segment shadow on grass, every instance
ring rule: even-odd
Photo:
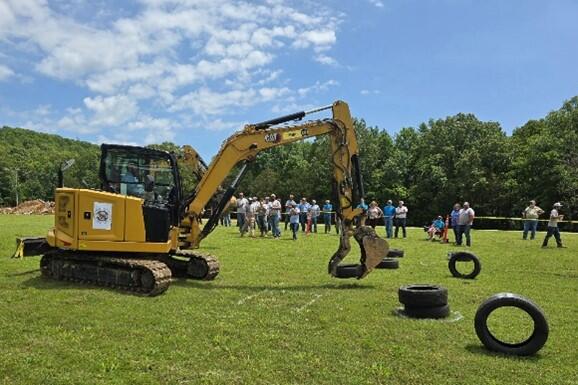
[[[227,285],[215,284],[207,282],[183,279],[178,279],[172,281],[171,285],[183,287],[189,287],[207,290],[223,290],[230,289],[244,291],[261,291],[265,290],[276,291],[296,291],[320,289],[337,290],[372,290],[376,288],[372,285],[362,285],[354,283],[346,284],[331,284],[309,285]]]
[[[100,286],[93,284],[86,284],[69,281],[61,281],[43,277],[41,276],[37,276],[22,282],[19,287],[32,288],[40,290],[75,290],[100,291],[107,291],[116,293],[122,295],[141,297],[149,298],[145,294],[118,289],[105,286]]]
[[[40,272],[40,271],[39,267],[38,269],[35,269],[22,272],[16,273],[5,274],[6,277],[15,277],[27,275],[38,272]]]
[[[465,347],[466,350],[473,354],[488,356],[492,357],[501,358],[519,361],[532,362],[538,362],[543,357],[538,353],[534,355],[530,356],[522,356],[512,355],[496,352],[491,351],[487,349],[482,345],[478,345],[470,344]]]
[[[234,290],[256,292],[265,290],[276,291],[297,291],[321,289],[336,290],[370,290],[376,288],[372,285],[360,285],[355,283],[347,284],[331,284],[309,285],[226,285],[213,284],[213,282],[189,280],[185,279],[173,279],[170,286],[185,287],[208,290],[225,290],[230,289]],[[67,281],[60,281],[54,280],[40,276],[35,276],[24,281],[19,285],[22,287],[33,288],[41,290],[62,290],[75,289],[108,290],[127,295],[134,295],[141,296],[139,294],[92,284],[85,284]],[[33,273],[31,271],[26,273]]]

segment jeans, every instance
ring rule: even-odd
[[[268,223],[267,219],[265,215],[258,215],[257,218],[257,223],[260,231],[262,235],[268,232]]]
[[[554,236],[558,247],[562,247],[562,243],[560,234],[559,229],[558,227],[552,227],[548,226],[547,231],[547,233],[542,245],[543,247],[547,246],[549,240],[552,235]]]
[[[245,223],[245,213],[237,213],[237,225],[241,231],[241,233]]]
[[[304,232],[306,231],[307,219],[307,214],[306,212],[302,212],[301,214],[300,212],[300,220],[302,232]]]
[[[317,233],[317,223],[318,217],[312,217],[311,220],[311,226],[310,231]]]
[[[222,215],[222,225],[226,227],[232,226],[231,225],[231,218],[230,213],[226,213]]]
[[[466,244],[467,246],[471,246],[471,240],[470,233],[471,225],[458,225],[458,235],[456,243],[457,245],[461,245],[462,243],[464,233],[465,234],[466,240]]]
[[[290,220],[290,215],[288,212],[285,214],[284,223],[284,229],[286,230],[288,229],[288,225]]]
[[[280,236],[279,223],[279,216],[275,214],[272,214],[270,218],[272,230],[272,233],[274,237],[278,237]]]
[[[528,232],[530,232],[531,233],[530,238],[531,240],[535,239],[535,235],[538,223],[538,219],[529,219],[524,221],[523,240],[527,239]]]
[[[386,233],[386,237],[388,238],[392,238],[393,236],[393,217],[384,217],[385,227]]]
[[[406,218],[396,218],[395,231],[395,236],[397,239],[399,230],[400,226],[402,229],[403,234],[403,238],[406,238]]]
[[[455,225],[453,225],[452,228],[454,235],[454,240],[456,244],[458,243],[459,233],[459,229],[457,224]]]
[[[297,239],[297,235],[299,228],[299,223],[290,223],[291,229],[293,236],[293,240],[295,240]]]
[[[323,220],[325,227],[325,233],[327,233],[331,231],[331,214],[324,214],[323,216]]]

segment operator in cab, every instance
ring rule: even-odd
[[[126,191],[127,195],[139,197],[143,197],[144,193],[144,186],[143,182],[139,179],[139,169],[135,161],[130,161],[127,166],[127,172],[122,176],[121,181],[122,183],[126,183],[127,189]]]

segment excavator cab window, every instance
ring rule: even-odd
[[[100,177],[103,190],[115,193],[143,198],[145,205],[166,208],[172,213],[173,218],[177,217],[181,194],[180,180],[175,156],[166,152],[140,147],[102,144],[101,153]]]

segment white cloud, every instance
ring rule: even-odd
[[[380,94],[381,92],[380,90],[376,89],[371,90],[367,89],[362,89],[360,92],[360,94],[366,96],[364,95],[376,94]]]
[[[370,3],[376,7],[381,8],[383,8],[384,7],[384,3],[380,0],[369,0]]]
[[[24,73],[53,78],[79,86],[87,92],[84,97],[65,111],[41,121],[64,130],[101,136],[121,141],[134,140],[118,132],[125,130],[143,130],[140,140],[145,142],[172,138],[181,118],[174,116],[169,119],[152,117],[157,111],[194,114],[207,124],[208,129],[229,129],[232,124],[220,119],[205,119],[206,116],[221,114],[266,103],[299,103],[298,99],[332,86],[331,81],[297,89],[291,87],[291,81],[281,68],[281,57],[285,60],[289,50],[309,50],[313,61],[326,65],[337,65],[336,60],[327,53],[337,43],[337,30],[342,16],[325,7],[310,3],[295,4],[288,0],[266,0],[251,2],[240,0],[139,0],[140,4],[129,12],[121,12],[116,8],[102,11],[106,18],[96,17],[88,21],[82,19],[64,5],[43,0],[2,0],[0,4],[0,55],[5,47],[9,47],[10,56],[20,54],[31,65]],[[0,65],[0,81],[16,75],[10,68]],[[103,135],[105,129],[117,129],[114,135]]]
[[[14,76],[14,72],[8,67],[0,64],[0,81],[2,81]],[[1,14],[1,10],[0,8],[0,12]]]
[[[89,97],[84,98],[83,101],[87,109],[93,113],[89,123],[94,126],[100,126],[109,127],[121,125],[136,116],[138,111],[138,107],[135,101],[124,95],[117,95],[108,97],[97,96],[93,98]]]
[[[320,54],[315,57],[315,61],[319,62],[319,63],[333,66],[337,65],[337,61],[333,58],[327,55],[323,54]]]

